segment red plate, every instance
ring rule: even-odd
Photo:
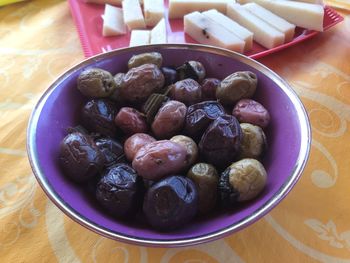
[[[102,20],[101,16],[104,11],[104,5],[88,4],[80,0],[68,0],[74,21],[77,28],[85,56],[87,57],[111,50],[129,46],[130,37],[130,33],[121,36],[113,37],[102,37]],[[294,39],[290,42],[271,49],[267,49],[254,42],[252,50],[244,54],[250,57],[256,59],[289,47],[314,36],[320,32],[297,28]],[[168,43],[198,43],[183,32],[183,19],[167,20],[167,29]],[[323,26],[325,31],[338,23],[345,19],[333,9],[327,6],[325,8],[324,22]],[[166,7],[169,0],[165,0]]]

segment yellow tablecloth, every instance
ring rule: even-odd
[[[246,229],[221,240],[193,247],[172,249],[145,248],[108,240],[82,227],[65,216],[49,201],[37,183],[30,169],[25,148],[27,122],[32,109],[41,94],[56,77],[66,69],[83,59],[80,43],[66,2],[57,0],[39,0],[20,3],[0,8],[0,262],[252,262],[350,262],[350,68],[350,15],[346,12],[344,22],[306,42],[260,60],[290,82],[306,106],[312,123],[313,140],[310,159],[301,179],[293,190],[281,204],[265,217]]]

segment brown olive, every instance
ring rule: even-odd
[[[82,94],[87,97],[92,98],[100,98],[107,97],[112,94],[116,87],[113,77],[110,72],[97,68],[89,68],[80,73],[77,82],[77,87]]]
[[[199,143],[199,152],[202,159],[218,168],[224,168],[228,166],[235,158],[239,151],[240,144],[242,136],[241,129],[239,123],[235,117],[230,115],[222,115],[212,122],[203,135]]]
[[[121,87],[122,87],[123,79],[125,75],[124,73],[118,73],[114,76],[115,86],[116,86],[114,91],[111,93],[110,98],[112,100],[117,102],[121,102],[122,100],[120,93]]]
[[[153,137],[147,134],[143,133],[136,133],[127,139],[124,144],[124,151],[127,159],[132,162],[138,150],[145,145],[152,142],[156,141]]]
[[[168,101],[161,107],[155,117],[151,127],[154,134],[156,138],[161,139],[169,138],[180,132],[184,125],[185,118],[187,110],[187,107],[182,102],[176,101]]]
[[[198,158],[198,149],[197,145],[190,137],[182,135],[177,135],[173,137],[170,140],[174,142],[184,146],[186,149],[187,153],[186,157],[187,167],[188,167],[195,163]]]
[[[163,87],[164,83],[164,77],[161,71],[156,65],[152,64],[146,64],[130,69],[125,75],[121,86],[120,93],[121,97],[127,102],[133,103],[137,103],[145,101],[152,93],[156,92]]]
[[[207,213],[213,210],[216,204],[217,198],[217,190],[219,178],[218,174],[214,166],[206,163],[197,163],[188,171],[187,176],[189,178],[193,181],[197,188],[198,193],[199,197],[199,205],[198,209],[201,214]]]
[[[215,78],[207,78],[203,80],[201,84],[202,88],[202,99],[205,100],[216,100],[216,90],[220,83],[220,80]]]
[[[240,158],[252,158],[256,159],[260,157],[263,152],[266,148],[267,147],[266,138],[264,131],[258,126],[247,123],[241,123],[240,126],[241,126],[242,134],[242,139],[240,147]]]
[[[122,107],[118,113],[115,118],[115,122],[116,126],[122,130],[126,135],[132,135],[136,133],[144,133],[148,131],[148,126],[145,118],[140,112],[133,108],[129,107]]]
[[[175,100],[185,103],[187,106],[200,102],[201,100],[202,95],[201,88],[200,84],[196,81],[190,78],[178,81],[172,85],[171,84],[170,94],[169,94],[172,99]]]
[[[261,127],[264,128],[268,126],[270,120],[270,116],[269,113],[264,106],[259,103],[258,102],[251,99],[243,99],[239,101],[238,101],[233,110],[232,115],[234,115],[240,122],[244,122],[253,124]]]
[[[257,76],[253,72],[247,71],[240,72],[236,72],[230,75],[223,80],[221,82],[216,91],[216,96],[219,101],[223,104],[228,106],[232,106],[241,99],[246,98],[251,98],[254,94],[256,90],[257,84]]]
[[[151,52],[147,53],[144,53],[136,55],[133,55],[128,62],[128,67],[129,69],[134,68],[140,66],[144,64],[155,64],[159,69],[162,65],[163,59],[161,54],[157,52]]]
[[[238,202],[250,200],[254,198],[262,191],[266,184],[267,176],[266,170],[262,164],[258,161],[254,159],[250,159],[246,158],[232,164],[221,174],[219,182],[219,191],[221,199],[222,204],[225,206],[235,204],[238,200]]]

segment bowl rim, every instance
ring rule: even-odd
[[[159,247],[176,247],[194,245],[215,240],[236,232],[253,223],[265,215],[270,211],[288,194],[299,179],[305,167],[309,157],[311,144],[311,129],[309,119],[305,108],[301,101],[296,93],[288,83],[273,71],[259,62],[243,55],[226,49],[214,47],[206,45],[192,44],[155,44],[123,48],[96,55],[86,59],[78,63],[67,70],[54,80],[42,95],[32,111],[27,129],[27,145],[28,158],[35,177],[43,190],[52,202],[69,217],[81,225],[103,236],[116,240],[136,245]],[[95,222],[90,221],[62,200],[48,181],[40,166],[37,156],[36,137],[36,130],[42,110],[47,100],[60,83],[73,72],[92,63],[124,53],[134,51],[145,51],[151,49],[165,50],[170,49],[187,49],[210,53],[228,57],[248,65],[257,70],[268,77],[278,85],[293,103],[299,120],[300,128],[301,144],[297,160],[290,174],[285,182],[274,195],[253,213],[245,217],[239,221],[229,226],[210,233],[193,237],[181,239],[153,239],[130,236],[107,229]]]

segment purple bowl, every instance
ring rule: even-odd
[[[95,56],[84,61],[70,69],[56,80],[43,95],[34,109],[29,123],[27,139],[27,146],[30,162],[35,175],[41,186],[51,200],[66,214],[80,224],[104,236],[121,241],[141,245],[170,247],[192,245],[217,239],[242,229],[260,218],[267,213],[281,201],[293,187],[298,180],[305,166],[309,155],[311,138],[310,127],[306,112],[300,100],[290,86],[276,74],[263,65],[242,55],[222,49],[199,45],[164,44],[126,48]],[[86,100],[76,88],[76,80],[81,71],[90,67],[99,67],[114,73],[127,71],[127,61],[132,55],[151,51],[159,51],[163,56],[165,65],[179,65],[188,60],[197,60],[202,62],[207,70],[207,76],[222,79],[234,71],[249,70],[257,74],[259,82],[255,98],[267,108],[271,115],[271,123],[266,132],[269,143],[269,148],[263,162],[268,174],[268,181],[265,189],[256,199],[242,204],[231,211],[222,212],[203,218],[195,220],[183,228],[173,232],[165,233],[158,232],[143,223],[142,219],[135,223],[119,221],[112,218],[100,209],[94,200],[82,189],[63,176],[58,164],[58,156],[59,144],[66,134],[67,127],[78,125],[78,114],[81,107]]]

